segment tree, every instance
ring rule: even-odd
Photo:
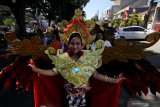
[[[151,0],[150,3],[149,7],[148,12],[144,17],[144,26],[142,27],[147,28],[148,22],[150,15],[151,10],[154,4],[154,1],[156,0]]]
[[[99,21],[99,11],[96,11],[98,12],[94,15],[96,16],[93,16],[93,20],[96,22],[97,21]]]
[[[16,20],[16,30],[17,34],[21,36],[26,35],[25,22],[25,9],[26,7],[30,7],[35,11],[33,11],[35,15],[36,12],[38,8],[39,12],[40,13],[41,13],[45,16],[50,20],[50,19],[54,19],[58,20],[59,19],[63,19],[70,20],[74,14],[74,10],[77,8],[81,8],[81,9],[90,1],[88,0],[55,0],[45,0],[47,2],[44,2],[44,0],[4,0],[0,0],[0,4],[3,5],[5,5],[9,7],[14,15]],[[16,2],[11,2],[14,1]]]
[[[134,14],[130,14],[128,19],[129,21],[129,25],[135,25],[139,26],[142,21],[142,15],[138,13],[132,13]]]
[[[24,35],[26,33],[25,28],[25,9],[26,1],[28,0],[15,0],[15,2],[12,0],[1,0],[0,3],[0,4],[8,6],[11,10],[15,17],[16,21],[16,31],[18,35]]]
[[[42,1],[44,0],[35,0],[36,2],[31,1],[27,3],[29,4],[26,5],[30,6],[35,12],[38,8],[38,13],[42,13],[47,19],[52,20],[50,19],[55,20],[60,20],[64,19],[66,20],[70,20],[74,14],[74,10],[77,8],[83,9],[83,7],[90,1],[88,0],[45,0],[45,2]]]
[[[13,19],[11,19],[7,18],[3,20],[4,25],[9,26],[11,26],[13,23],[14,22]]]

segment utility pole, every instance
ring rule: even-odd
[[[144,26],[142,27],[147,28],[148,22],[150,15],[151,10],[153,6],[155,0],[151,0],[149,6],[148,12],[144,17]]]

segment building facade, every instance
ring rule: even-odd
[[[147,10],[148,10],[148,6],[149,8],[148,3],[149,0],[111,0],[111,1],[116,3],[114,4],[116,5],[112,6],[111,11],[112,12],[110,18],[115,18],[113,19],[122,18],[122,13],[127,12],[127,14],[131,14],[135,12],[133,11],[139,12],[137,13],[141,13]],[[116,4],[120,3],[119,4],[119,5]]]

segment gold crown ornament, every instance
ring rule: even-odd
[[[72,33],[79,33],[82,39],[82,43],[84,47],[85,45],[91,43],[93,41],[88,28],[87,29],[87,25],[85,21],[82,16],[82,11],[80,9],[76,9],[75,11],[75,15],[73,17],[71,21],[67,26],[67,27],[63,29],[63,34],[60,34],[60,37],[63,43],[68,44],[69,39]]]

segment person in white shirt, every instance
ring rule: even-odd
[[[111,47],[112,46],[110,42],[108,40],[104,40],[104,35],[103,32],[97,32],[96,35],[96,37],[91,46],[92,46],[92,49],[95,50],[96,49],[95,42],[98,40],[103,40],[105,41],[104,45],[108,47]]]

